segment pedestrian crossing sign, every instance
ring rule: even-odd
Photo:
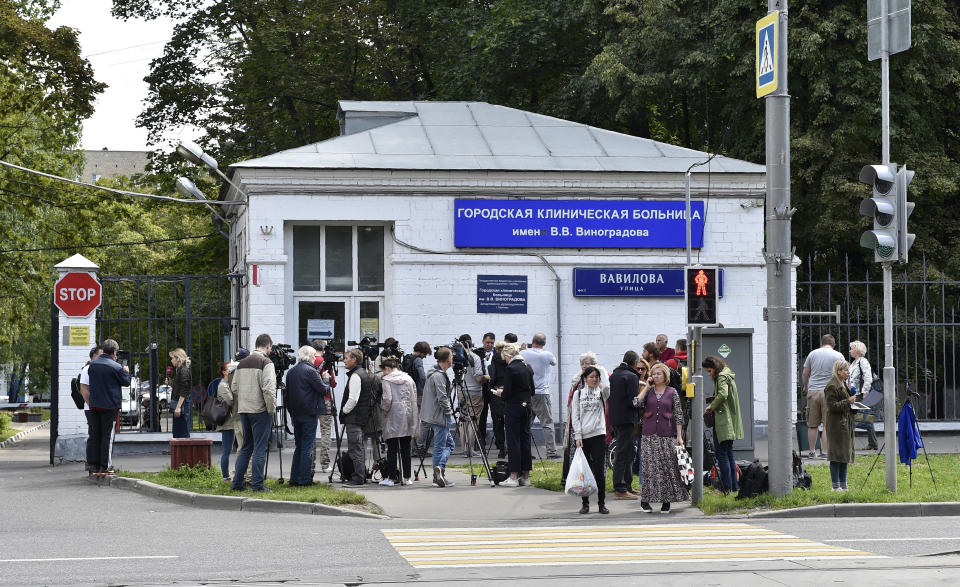
[[[757,99],[777,90],[778,74],[777,52],[779,11],[774,11],[756,22],[756,55],[755,59],[756,67],[756,91]]]

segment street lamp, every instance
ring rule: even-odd
[[[219,170],[217,161],[203,151],[201,147],[192,141],[184,140],[180,140],[176,148],[177,153],[187,161],[197,165],[205,167],[210,171],[218,175],[224,181],[233,187],[246,198],[246,193],[236,184],[229,179],[224,173]]]
[[[222,216],[208,203],[206,198],[193,181],[185,177],[178,177],[175,183],[176,191],[184,197],[191,197],[203,202],[206,207],[210,210],[214,218],[221,226],[219,231],[223,236],[230,237],[222,229],[223,225],[229,227],[228,221]]]

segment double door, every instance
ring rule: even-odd
[[[330,297],[296,300],[297,316],[297,345],[309,344],[311,338],[308,333],[331,333],[331,336],[318,336],[334,346],[336,352],[342,354],[344,350],[351,347],[350,342],[358,342],[365,336],[381,341],[381,317],[383,313],[383,297],[361,297]]]

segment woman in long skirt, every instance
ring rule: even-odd
[[[651,503],[661,502],[661,514],[669,513],[671,502],[679,502],[688,500],[688,492],[681,479],[677,461],[676,446],[683,446],[682,432],[683,426],[682,406],[677,391],[668,385],[670,373],[663,363],[655,363],[650,369],[649,385],[640,392],[637,402],[641,410],[642,420],[641,455],[642,477],[640,496],[642,511],[652,513]]]

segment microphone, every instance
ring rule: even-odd
[[[173,367],[171,366],[167,366],[166,369],[166,376],[170,377],[173,373]]]

